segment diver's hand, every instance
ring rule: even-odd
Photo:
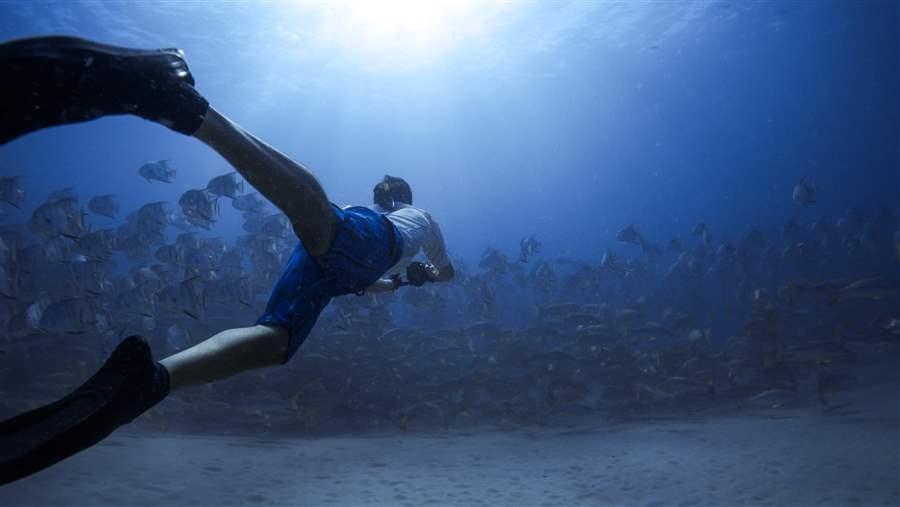
[[[418,287],[423,285],[428,282],[436,282],[438,273],[437,270],[433,265],[416,261],[409,264],[406,270],[406,277],[409,284]]]

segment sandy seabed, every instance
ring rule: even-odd
[[[424,505],[594,506],[607,505],[648,506],[849,506],[900,505],[900,429],[898,425],[898,398],[893,396],[893,407],[844,414],[760,413],[682,421],[644,421],[625,424],[585,423],[564,428],[531,428],[512,431],[486,430],[310,438],[271,436],[205,436],[158,433],[125,427],[101,444],[43,472],[0,489],[0,506],[108,506],[341,505],[419,506]]]

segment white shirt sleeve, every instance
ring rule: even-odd
[[[440,269],[450,265],[450,261],[448,257],[444,240],[442,233],[438,224],[429,214],[430,228],[431,234],[423,246],[423,252],[430,262],[436,267]]]

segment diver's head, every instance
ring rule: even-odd
[[[373,197],[374,203],[385,210],[392,211],[398,208],[400,203],[412,205],[412,193],[409,184],[402,178],[385,175],[382,181],[377,184],[373,190]]]

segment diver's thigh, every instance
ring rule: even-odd
[[[303,244],[309,254],[314,257],[319,256],[328,251],[340,226],[340,222],[333,212],[329,203],[326,210],[319,210],[314,213],[292,219],[292,225],[295,233]]]
[[[305,167],[245,130],[210,107],[203,123],[194,135],[226,159],[250,184],[288,217],[293,225],[296,233],[313,256],[326,251],[336,230],[336,221],[327,195],[315,176]]]

